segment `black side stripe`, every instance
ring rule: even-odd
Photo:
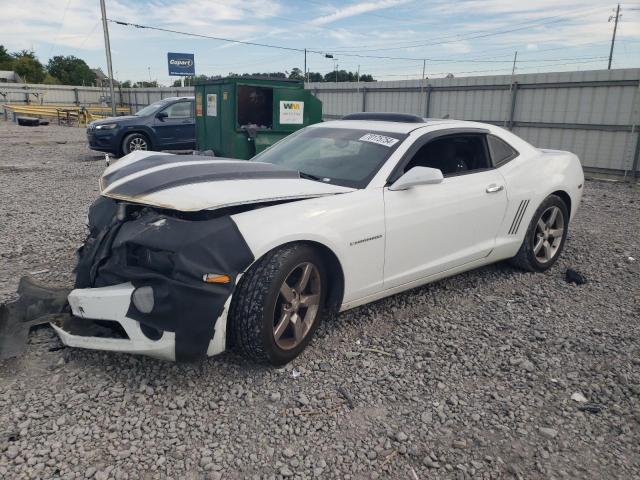
[[[512,234],[517,219],[523,206],[524,202],[525,201],[521,201],[519,205],[515,215],[512,221],[512,223],[508,232],[508,234]]]
[[[230,163],[214,163],[187,165],[178,166],[149,173],[125,182],[108,191],[109,195],[133,197],[140,196],[184,185],[228,180],[263,179],[300,179],[298,171],[282,169],[274,165],[265,163],[244,161]]]
[[[517,233],[521,222],[525,212],[529,204],[530,200],[523,200],[520,204],[512,223],[512,224],[508,234],[513,235]]]

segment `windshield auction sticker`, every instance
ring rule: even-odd
[[[303,124],[304,114],[304,102],[300,101],[280,101],[280,115],[279,122],[281,125],[288,124]]]
[[[377,134],[369,133],[362,136],[359,140],[377,144],[385,146],[390,147],[396,144],[400,140],[395,138]]]

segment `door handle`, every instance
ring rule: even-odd
[[[486,188],[486,193],[496,193],[501,191],[505,188],[504,187],[503,185],[498,185],[492,184]]]

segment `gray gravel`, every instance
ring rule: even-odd
[[[639,293],[640,261],[640,191],[631,185],[587,182],[583,207],[572,226],[566,250],[558,264],[547,274],[527,274],[500,263],[347,312],[320,328],[318,336],[302,356],[284,369],[257,367],[230,353],[193,365],[178,365],[121,354],[64,349],[50,329],[44,327],[31,334],[27,355],[0,364],[0,478],[191,479],[364,478],[435,479],[554,478],[640,478],[640,356]],[[103,168],[101,156],[86,149],[82,129],[55,127],[24,128],[0,123],[0,299],[11,299],[21,275],[29,273],[53,283],[69,284],[75,246],[83,240],[86,209],[97,193],[97,177]],[[589,278],[583,286],[569,285],[562,278],[570,266]]]

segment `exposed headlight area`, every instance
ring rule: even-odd
[[[109,123],[107,124],[99,124],[94,127],[97,130],[112,130],[117,128],[119,124],[115,123]]]
[[[154,271],[166,275],[170,275],[174,269],[173,252],[154,250],[136,245],[127,245],[127,266],[138,267]]]

